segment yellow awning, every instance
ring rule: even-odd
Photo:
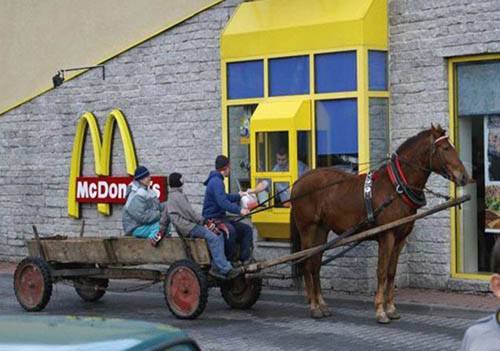
[[[236,11],[223,32],[221,42],[221,54],[223,59],[245,58],[314,50],[328,50],[338,48],[365,45],[383,49],[387,48],[387,0],[260,0],[241,4]]]
[[[252,131],[273,131],[296,130],[310,130],[311,128],[310,108],[311,108],[309,100],[287,101],[265,102],[259,104],[252,116],[250,120],[250,126]]]
[[[364,45],[383,49],[387,47],[387,0],[259,0],[261,1],[246,2],[240,5],[224,30],[221,41],[221,54],[223,59],[245,58],[296,52],[306,52],[312,50],[323,50]]]

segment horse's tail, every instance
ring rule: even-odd
[[[291,253],[297,252],[301,250],[300,232],[296,224],[293,207],[293,205],[290,212],[290,233],[291,249]],[[300,288],[302,284],[302,276],[303,272],[302,267],[302,263],[292,264],[292,275],[296,288]]]

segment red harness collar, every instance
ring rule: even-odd
[[[408,187],[408,182],[402,170],[399,160],[399,156],[397,154],[394,158],[394,163],[404,186]],[[420,206],[414,202],[413,202],[411,198],[406,195],[403,191],[400,191],[396,190],[401,196],[403,200],[410,208],[414,209],[418,209]],[[398,189],[400,186],[398,183],[396,176],[393,171],[389,164],[388,166],[387,164],[387,169],[389,177],[393,185]]]

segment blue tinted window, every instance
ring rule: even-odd
[[[382,91],[388,90],[387,87],[387,53],[383,51],[369,51],[368,55],[369,63],[369,90]]]
[[[350,52],[345,52],[322,54],[315,55],[315,89],[317,93],[351,91],[355,91],[357,88],[357,76],[356,51],[348,51]]]
[[[342,99],[340,100],[332,100],[318,101],[316,104],[316,125],[317,155],[323,155],[348,154],[357,154],[358,150],[357,115],[357,99]]]
[[[269,60],[269,91],[271,96],[292,95],[306,94],[309,93],[309,56],[299,56],[297,57],[281,58]]]
[[[227,64],[227,91],[228,99],[237,99],[259,97],[263,97],[263,60],[257,60],[255,61],[250,61],[230,63]]]

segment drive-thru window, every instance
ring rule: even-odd
[[[389,148],[388,139],[387,22],[386,1],[366,0],[356,2],[309,2],[305,12],[301,2],[291,2],[284,6],[279,2],[250,2],[242,4],[236,11],[226,27],[221,39],[221,63],[223,126],[223,148],[233,164],[233,172],[228,184],[230,192],[253,187],[264,180],[268,184],[265,192],[261,193],[258,201],[263,202],[275,195],[266,205],[274,205],[273,209],[251,216],[263,239],[287,239],[289,235],[289,188],[308,169],[332,166],[353,173],[362,173],[376,167],[376,162],[385,159]],[[284,11],[293,17],[293,22],[284,21]]]

